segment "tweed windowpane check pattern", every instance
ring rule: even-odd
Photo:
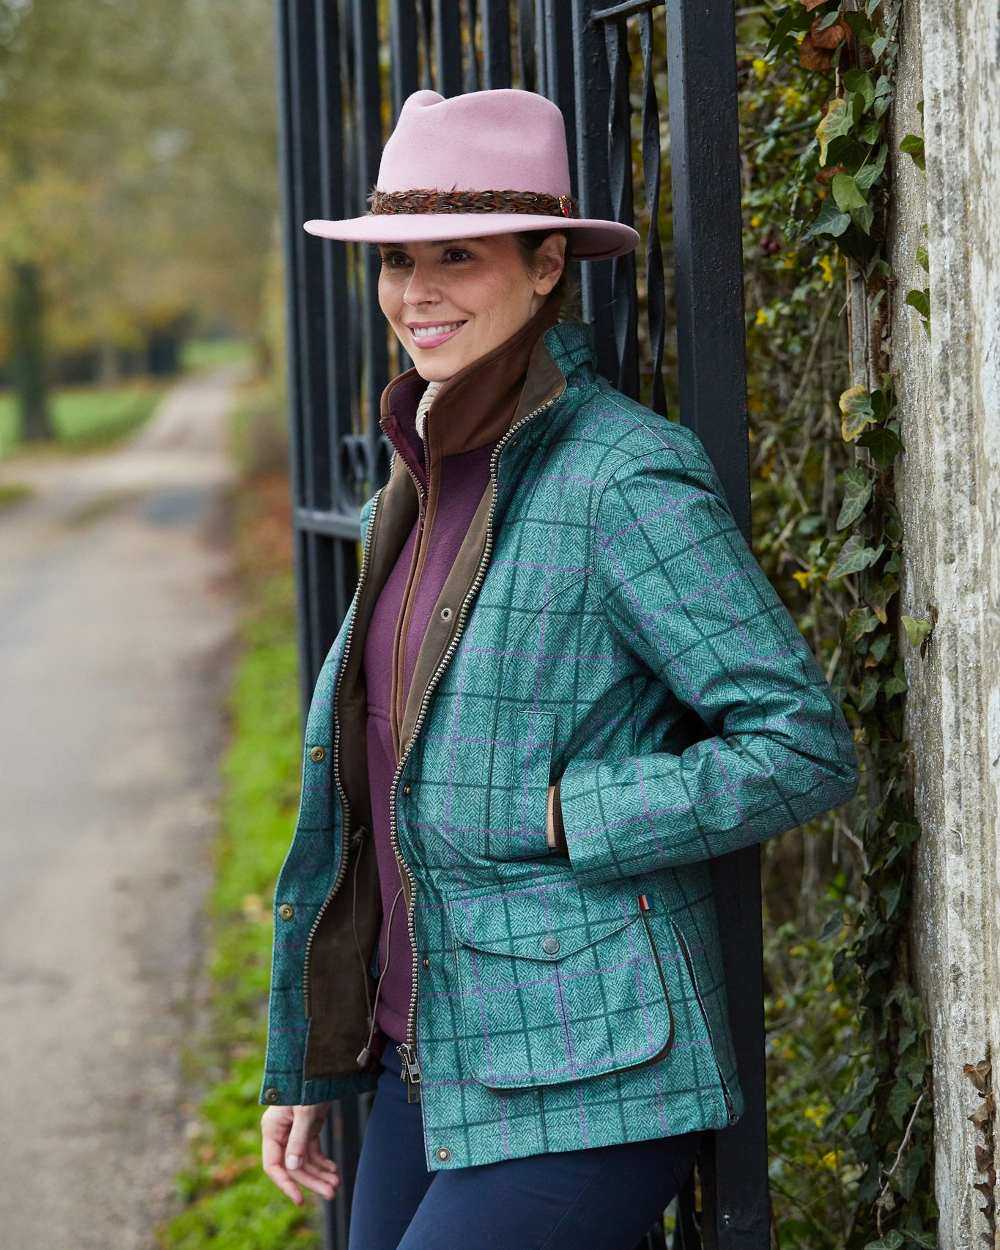
[[[440,675],[398,781],[395,799],[399,847],[416,880],[413,919],[418,956],[415,1041],[421,1069],[426,1162],[430,1170],[726,1126],[744,1109],[730,1031],[709,860],[785,831],[850,798],[858,785],[857,757],[848,725],[810,649],[746,545],[699,437],[618,392],[597,374],[588,327],[568,321],[545,331],[544,344],[567,383],[559,400],[521,427],[500,455],[492,551],[453,654]],[[276,888],[275,903],[295,902],[295,922],[276,920],[268,1048],[261,1102],[315,1102],[374,1086],[371,1074],[342,1072],[302,1079],[308,1031],[300,989],[306,934],[333,881],[340,853],[341,813],[330,775],[333,691],[354,602],[318,678],[307,725],[299,822]],[[568,854],[546,844],[547,787],[557,781]],[[378,499],[374,495],[361,511],[364,538]],[[308,754],[315,743],[328,747],[317,763]]]

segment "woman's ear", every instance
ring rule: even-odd
[[[550,293],[557,283],[565,265],[565,257],[567,241],[565,232],[557,231],[544,239],[534,256],[535,268],[535,292],[543,296]]]

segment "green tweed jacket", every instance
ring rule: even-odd
[[[849,726],[809,647],[743,539],[700,438],[619,392],[597,373],[589,327],[571,320],[549,327],[534,348],[518,407],[491,460],[491,480],[432,614],[415,668],[390,802],[391,825],[414,948],[411,1010],[402,1055],[410,1100],[420,1099],[427,1169],[457,1168],[538,1153],[596,1146],[732,1125],[744,1109],[732,1042],[708,860],[778,835],[851,798],[858,785],[858,760]],[[397,452],[387,482],[361,508],[362,565],[357,590],[317,679],[305,730],[300,810],[276,887],[267,1051],[261,1104],[311,1104],[374,1088],[379,1062],[364,1052],[375,976],[380,909],[364,746],[363,630],[418,511],[414,482]],[[546,842],[547,788],[556,783],[568,855]]]

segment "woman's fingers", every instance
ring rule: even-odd
[[[298,1205],[304,1201],[300,1186],[307,1188],[328,1199],[333,1197],[340,1182],[338,1167],[322,1151],[319,1140],[327,1109],[325,1105],[308,1105],[294,1108],[269,1108],[262,1117],[263,1165],[265,1173],[279,1189]]]
[[[279,1126],[274,1120],[268,1121],[265,1114],[263,1125],[262,1158],[264,1172],[272,1182],[296,1204],[301,1205],[303,1198],[301,1191],[292,1181],[284,1164],[284,1126]]]
[[[339,1175],[337,1164],[324,1153],[318,1138],[312,1138],[306,1152],[306,1162],[314,1168],[330,1175],[335,1179],[339,1180]]]
[[[288,1173],[289,1177],[309,1189],[328,1199],[332,1197],[336,1189],[336,1182],[326,1173],[320,1171],[308,1163],[303,1163],[300,1167]]]

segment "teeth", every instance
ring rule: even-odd
[[[454,322],[435,326],[419,327],[413,327],[411,331],[414,337],[418,339],[422,337],[435,337],[455,329],[465,322]]]

